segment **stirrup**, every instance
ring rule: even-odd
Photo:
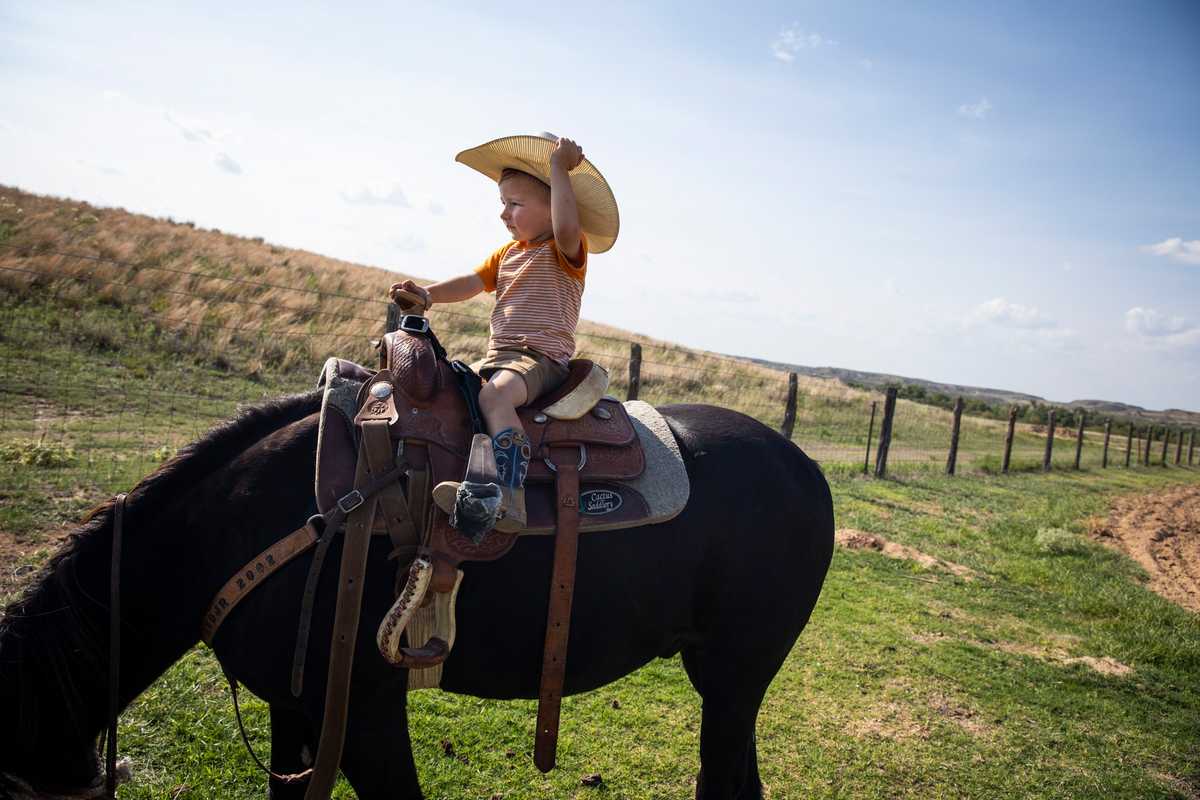
[[[505,533],[516,533],[524,529],[527,525],[527,519],[525,503],[525,489],[521,487],[514,487],[501,486],[501,502],[502,512],[494,527],[498,531]]]
[[[501,513],[502,498],[501,487],[494,483],[478,483],[464,480],[457,488],[453,510],[450,515],[450,525],[477,544],[482,541],[483,537],[494,528]]]
[[[484,434],[476,434],[472,440],[464,479],[460,482],[452,481],[441,482],[433,489],[433,499],[436,505],[449,515],[452,526],[478,543],[486,533],[494,527],[497,519],[502,513],[501,507],[502,501],[496,462],[490,437]]]

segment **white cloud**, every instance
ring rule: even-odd
[[[1011,303],[1001,296],[980,304],[971,311],[967,318],[968,325],[985,323],[1002,327],[1032,330],[1047,330],[1059,327],[1056,322],[1041,312],[1037,307]],[[1065,329],[1059,329],[1060,335]]]
[[[985,96],[976,103],[972,104],[963,104],[958,107],[958,114],[969,118],[978,119],[984,119],[991,111],[993,107],[989,100]]]
[[[242,175],[243,171],[240,165],[224,152],[216,153],[214,160],[215,165],[221,170],[234,175]]]
[[[1200,240],[1185,241],[1180,237],[1173,237],[1156,244],[1148,245],[1139,248],[1144,252],[1159,256],[1164,256],[1183,263],[1200,265]]]
[[[1164,313],[1152,308],[1134,307],[1125,312],[1125,327],[1127,331],[1137,337],[1144,343],[1156,348],[1174,349],[1183,348],[1200,348],[1200,325],[1194,320],[1180,316]]]
[[[124,174],[122,170],[110,166],[89,162],[81,159],[76,162],[79,166],[102,173],[102,174],[114,176],[120,176]]]
[[[431,199],[428,203],[427,208],[430,213],[436,216],[443,216],[446,212],[444,205],[436,200]]]
[[[1184,317],[1167,315],[1153,308],[1134,307],[1125,312],[1125,326],[1129,332],[1144,336],[1155,337],[1170,336],[1196,329],[1197,325]]]
[[[423,252],[426,248],[426,244],[424,240],[414,234],[407,234],[389,240],[388,245],[394,250],[404,253],[414,253]]]
[[[771,45],[771,51],[776,59],[789,63],[794,61],[796,53],[803,49],[815,49],[823,47],[836,47],[838,42],[814,32],[806,32],[794,24],[781,30]]]
[[[186,124],[176,119],[170,112],[164,111],[163,116],[171,125],[177,128],[187,141],[196,143],[211,144],[217,143],[226,138],[224,134],[215,132],[210,128],[194,122]]]
[[[392,206],[404,208],[412,207],[399,184],[393,184],[389,189],[376,192],[366,186],[352,194],[345,192],[340,193],[343,200],[352,205],[379,206]]]

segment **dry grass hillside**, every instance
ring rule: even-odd
[[[43,420],[62,416],[46,409],[60,400],[28,376],[74,368],[81,356],[95,362],[97,353],[119,354],[126,360],[141,346],[146,366],[133,373],[154,375],[160,386],[164,368],[186,360],[214,371],[173,392],[212,403],[212,416],[228,414],[234,404],[273,392],[307,388],[327,355],[373,362],[369,341],[381,333],[386,313],[385,288],[400,277],[414,277],[178,222],[0,187],[0,342],[7,341],[5,390],[0,396],[10,429],[37,436]],[[782,422],[787,392],[787,374],[765,366],[683,347],[586,320],[579,328],[578,352],[607,366],[615,395],[626,395],[631,342],[642,345],[641,398],[654,403],[707,402],[738,409],[777,429]],[[800,376],[794,439],[822,462],[861,463],[866,451],[871,406],[882,394],[848,387],[837,380]],[[937,466],[944,463],[951,416],[940,408],[900,401],[890,462]],[[434,307],[431,323],[452,356],[471,361],[484,352],[491,298],[482,297],[449,307]],[[964,418],[960,463],[989,467],[998,461],[1004,427],[992,420]],[[1045,434],[1022,425],[1014,452],[1030,461],[1039,458]],[[71,414],[91,416],[111,395],[101,392],[77,403]],[[106,388],[120,389],[128,364]],[[59,344],[75,348],[69,356],[47,350]]]
[[[386,312],[385,289],[392,281],[412,276],[196,227],[191,223],[151,217],[0,187],[0,286],[21,297],[49,293],[63,302],[86,297],[137,312],[160,326],[198,336],[217,349],[252,348],[254,340],[276,338],[257,355],[286,370],[299,365],[311,372],[325,355],[340,354],[370,360],[367,341],[381,329]],[[787,380],[779,372],[680,347],[590,321],[580,323],[580,353],[601,360],[612,370],[615,388],[624,390],[630,341],[643,345],[643,391],[648,391],[661,380],[685,380],[691,392],[728,394],[721,377],[736,378],[739,393],[764,404],[782,398]],[[491,301],[483,296],[465,303],[435,308],[429,317],[447,349],[467,359],[483,353]],[[805,389],[841,393],[835,381],[810,381]],[[701,371],[718,374],[718,381],[696,379]]]

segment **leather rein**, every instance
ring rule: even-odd
[[[117,777],[117,723],[119,711],[120,617],[120,566],[123,532],[123,522],[127,493],[120,493],[115,497],[110,572],[110,616],[108,717],[109,723],[106,733],[105,792],[107,797],[115,800]]]

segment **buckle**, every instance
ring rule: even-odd
[[[340,510],[348,514],[363,504],[365,499],[359,490],[355,489],[337,501],[337,505]]]
[[[428,319],[424,316],[412,314],[404,314],[399,321],[398,329],[411,334],[427,334],[430,330],[430,325]]]
[[[580,459],[576,470],[581,472],[588,462],[586,445],[582,444],[576,444],[580,452]],[[557,468],[548,455],[542,459],[544,464],[553,472],[557,473]]]

